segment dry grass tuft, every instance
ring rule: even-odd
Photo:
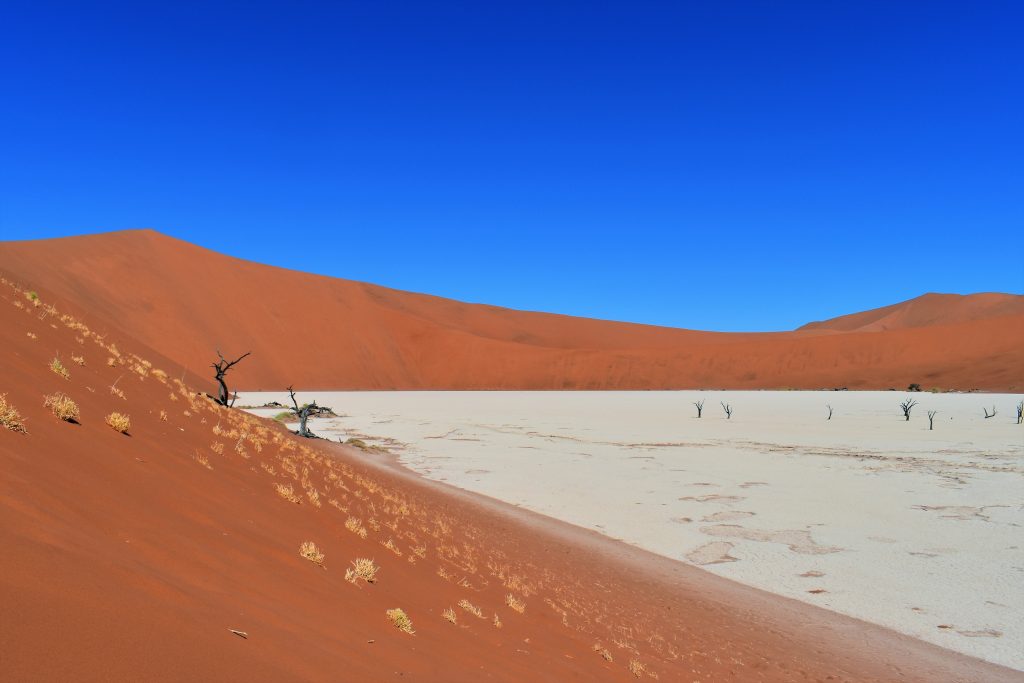
[[[130,417],[120,413],[114,412],[105,417],[105,422],[113,429],[123,434],[128,434],[131,425],[130,422]]]
[[[50,367],[51,371],[60,376],[66,380],[70,380],[70,374],[59,359],[55,357],[51,360]]]
[[[503,625],[498,615],[496,613],[493,617],[493,622],[492,622],[495,628],[499,629],[503,627]]]
[[[381,545],[389,550],[397,556],[400,557],[403,555],[402,551],[397,547],[390,537],[386,542],[382,543]]]
[[[199,464],[208,469],[211,470],[213,469],[209,462],[208,458],[203,454],[197,451],[193,455],[193,459]]]
[[[306,494],[311,504],[320,509],[321,505],[319,493],[315,488],[311,488],[306,490]]]
[[[656,673],[646,668],[644,664],[637,660],[634,659],[629,662],[628,670],[637,678],[641,678],[645,675],[656,680],[659,678]]]
[[[300,556],[322,567],[324,566],[325,555],[322,552],[316,545],[316,544],[310,541],[306,541],[301,544],[299,552]]]
[[[80,415],[78,406],[72,399],[63,393],[58,392],[44,397],[44,407],[49,408],[56,417],[64,421],[73,422],[78,421]]]
[[[526,606],[525,602],[517,598],[512,593],[506,595],[505,601],[507,605],[515,611],[521,614],[525,612]]]
[[[28,337],[32,339],[36,339],[38,338],[37,335],[31,332],[27,332],[26,335]]]
[[[12,431],[22,433],[28,433],[20,413],[10,404],[6,401],[6,394],[0,394],[0,426]]]
[[[457,624],[457,615],[452,608],[449,607],[442,612],[442,617],[453,624]]]
[[[161,421],[167,421],[168,419],[168,415],[166,411],[165,410],[161,410],[159,414],[159,417]]]
[[[349,516],[346,520],[344,527],[364,539],[367,538],[368,532],[362,525],[361,520],[358,518]]]
[[[352,567],[346,570],[346,580],[354,584],[357,579],[362,579],[368,583],[375,583],[377,573],[381,568],[376,565],[372,559],[364,558],[358,558],[352,562]]]
[[[119,388],[114,385],[110,386],[110,392],[111,394],[120,398],[123,400],[126,400],[126,396],[124,392]]]
[[[80,366],[85,366],[86,364],[85,360],[83,356],[76,356],[72,355],[71,358],[73,362]]]
[[[401,608],[387,610],[386,613],[387,617],[396,628],[408,634],[414,634],[415,632],[412,627],[412,621]]]
[[[296,494],[292,485],[288,484],[275,483],[275,489],[280,496],[290,502],[297,504],[301,504],[301,498]]]
[[[482,619],[484,618],[482,610],[478,607],[469,602],[467,599],[462,599],[457,603],[459,607],[468,612]]]
[[[602,657],[605,661],[612,662],[613,660],[612,655],[608,649],[604,648],[601,644],[598,643],[593,645],[592,650]]]

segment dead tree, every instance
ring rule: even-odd
[[[700,418],[702,417],[702,411],[704,404],[704,400],[700,400],[702,401],[692,403],[697,408],[697,417]]]
[[[333,415],[333,411],[327,407],[322,407],[317,405],[315,400],[309,404],[305,404],[300,407],[297,402],[293,388],[289,385],[288,390],[293,406],[291,410],[299,419],[299,428],[295,433],[306,438],[317,438],[315,434],[308,429],[307,424],[309,417],[316,415]]]
[[[831,420],[833,413],[833,409],[831,405],[827,403],[828,415],[827,420]]]
[[[929,430],[933,430],[933,424],[934,418],[938,411],[932,410],[927,411],[929,423]]]
[[[727,419],[731,419],[731,417],[733,410],[730,405],[723,402],[720,403],[722,407],[727,416]]]
[[[1016,405],[1017,418],[1017,425],[1024,423],[1024,400],[1023,400]]]
[[[903,412],[906,421],[909,421],[911,410],[918,403],[909,397],[908,399],[899,404]]]
[[[251,354],[249,351],[233,361],[226,360],[218,348],[217,353],[221,360],[211,365],[215,370],[215,379],[219,385],[219,390],[218,397],[214,399],[219,404],[227,407],[231,407],[237,398],[237,394],[229,400],[230,393],[225,381],[225,376],[230,369],[244,358]]]
[[[983,410],[985,419],[987,419],[995,416],[996,414],[996,408],[997,407],[993,406],[993,410],[990,414],[983,406]]]

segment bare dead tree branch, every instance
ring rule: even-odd
[[[933,424],[934,418],[938,411],[932,410],[927,411],[929,423],[929,430],[933,430]]]
[[[831,405],[827,403],[828,415],[827,420],[831,420],[833,413],[833,409]]]
[[[909,398],[900,404],[900,406],[903,411],[904,416],[906,421],[909,421],[911,409],[918,403],[911,398]]]
[[[705,401],[701,399],[701,401],[693,403],[697,410],[697,418],[702,418],[702,411]]]
[[[227,407],[231,407],[234,401],[229,401],[230,393],[226,384],[225,378],[227,373],[232,367],[251,354],[251,352],[246,353],[234,360],[230,361],[226,359],[218,348],[217,353],[221,361],[216,362],[211,365],[215,371],[215,379],[219,385],[219,390],[218,397],[214,399],[219,404]]]
[[[722,407],[727,416],[727,419],[731,419],[731,417],[733,410],[731,405],[721,402]]]
[[[996,414],[996,408],[997,407],[993,406],[993,410],[990,414],[983,406],[983,410],[985,419],[987,419],[995,416]]]
[[[325,414],[332,415],[333,411],[327,407],[318,406],[315,400],[311,403],[299,407],[293,388],[289,385],[288,390],[292,403],[292,412],[299,418],[300,424],[296,434],[308,438],[317,438],[315,434],[308,429],[307,422],[309,418],[314,415]]]

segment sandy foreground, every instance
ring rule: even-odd
[[[1015,394],[918,394],[908,423],[898,405],[910,395],[898,392],[303,392],[299,397],[333,407],[343,417],[317,421],[313,428],[329,438],[358,438],[387,447],[408,467],[428,477],[503,500],[599,532],[742,583],[869,621],[959,652],[1024,671],[1024,426],[1015,425]],[[251,405],[288,400],[285,393],[245,393],[239,403]],[[703,419],[697,419],[693,401],[705,400]],[[733,418],[726,420],[721,401],[733,406]],[[985,420],[982,409],[995,406],[997,416]],[[928,428],[927,410],[936,410],[933,431]]]

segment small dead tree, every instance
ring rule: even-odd
[[[1017,404],[1016,409],[1017,415],[1017,419],[1016,423],[1019,425],[1024,423],[1024,400],[1023,400]]]
[[[918,403],[911,398],[909,398],[900,404],[900,406],[903,412],[906,421],[909,421],[911,410]]]
[[[721,402],[722,407],[727,416],[727,419],[731,419],[731,417],[733,410],[731,405]]]
[[[215,371],[215,379],[219,385],[219,390],[218,397],[214,399],[219,404],[227,407],[231,407],[237,398],[237,392],[232,399],[225,380],[227,372],[244,358],[251,354],[251,352],[246,353],[232,361],[227,361],[218,348],[217,353],[221,360],[211,365]]]
[[[933,424],[934,418],[938,411],[932,410],[927,411],[929,423],[929,430],[933,430]]]
[[[702,401],[692,403],[697,408],[697,418],[702,418],[702,411],[704,404],[704,400],[700,400]]]
[[[833,409],[831,405],[827,404],[826,406],[828,410],[828,415],[827,420],[831,420],[833,413]]]
[[[304,404],[300,407],[297,402],[293,388],[289,385],[288,389],[292,404],[291,410],[299,419],[299,428],[295,433],[306,438],[317,438],[315,434],[308,429],[307,422],[310,417],[316,415],[333,415],[331,408],[327,407],[317,406],[315,399],[312,403]]]
[[[983,410],[985,419],[987,419],[995,416],[996,414],[996,408],[997,407],[993,406],[993,410],[990,414],[983,406]]]

